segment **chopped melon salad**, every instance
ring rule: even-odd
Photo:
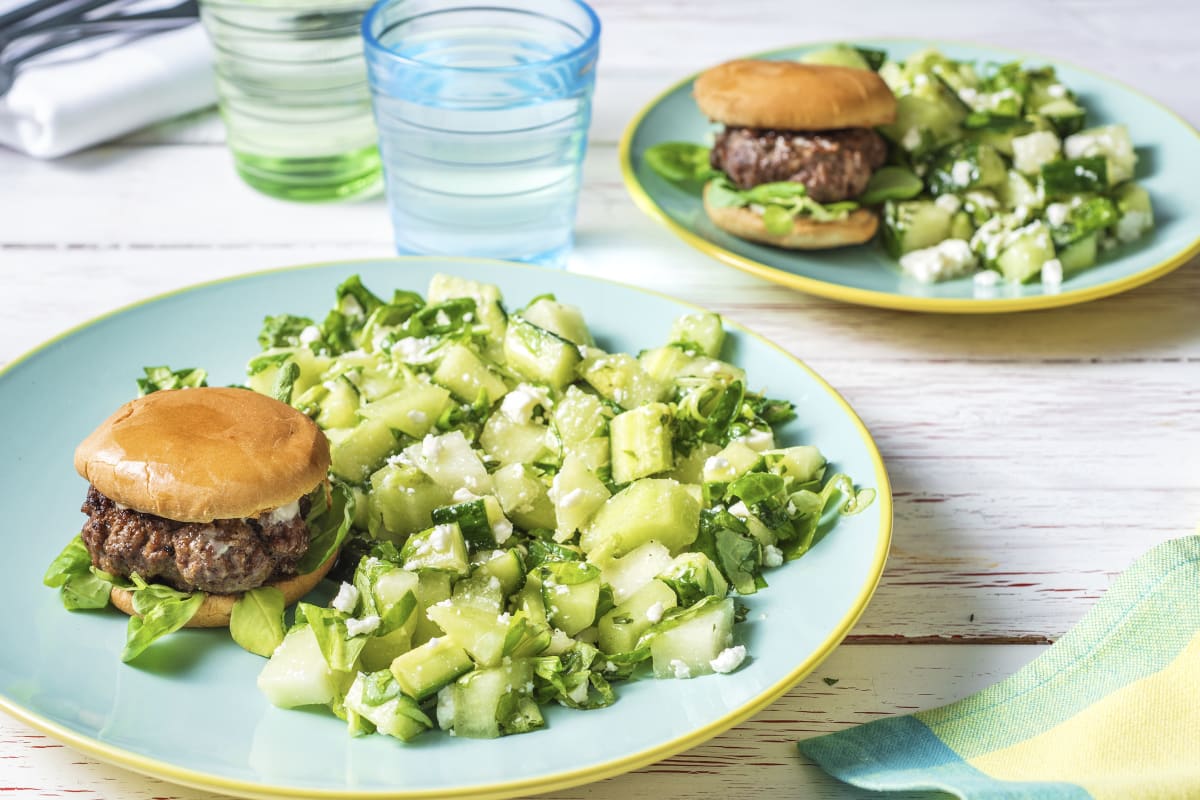
[[[615,702],[614,682],[637,677],[688,678],[738,669],[748,655],[734,632],[747,610],[735,599],[766,587],[764,572],[804,555],[839,515],[859,512],[873,501],[873,489],[857,490],[846,475],[828,475],[825,456],[811,445],[778,446],[772,427],[795,416],[792,404],[753,392],[742,369],[720,358],[725,333],[718,315],[696,311],[676,320],[665,343],[633,355],[599,349],[579,310],[546,294],[507,314],[498,287],[438,274],[425,298],[402,290],[385,301],[352,277],[337,288],[335,306],[321,322],[286,314],[267,318],[259,341],[265,350],[249,363],[249,387],[290,403],[315,419],[331,440],[333,490],[354,522],[339,563],[341,585],[329,606],[301,603],[285,634],[280,610],[242,616],[252,623],[231,626],[235,639],[270,657],[258,680],[261,689],[277,707],[327,706],[357,734],[376,732],[407,740],[435,727],[460,736],[489,738],[541,728],[546,702],[587,710]],[[240,606],[273,608],[250,592]],[[277,626],[274,638],[255,630]]]

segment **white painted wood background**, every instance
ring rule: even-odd
[[[1200,275],[1194,263],[1128,294],[1073,308],[985,318],[945,317],[859,308],[797,294],[724,267],[681,244],[634,208],[619,181],[615,144],[626,121],[661,89],[695,70],[738,54],[812,40],[899,36],[962,39],[1040,53],[1113,75],[1172,107],[1192,124],[1200,123],[1200,51],[1194,44],[1200,13],[1194,3],[1115,0],[812,3],[795,0],[596,0],[605,27],[591,144],[571,270],[660,290],[706,306],[751,327],[803,358],[845,395],[874,433],[888,465],[896,496],[895,542],[883,584],[845,645],[778,704],[710,743],[635,773],[557,794],[559,798],[866,798],[824,776],[793,748],[798,738],[954,700],[1013,672],[1078,620],[1120,571],[1155,542],[1192,532],[1200,516]],[[207,279],[290,264],[389,254],[390,225],[381,199],[331,206],[293,206],[254,194],[233,175],[215,114],[204,112],[58,162],[42,163],[0,149],[0,365],[72,325],[134,300]],[[90,760],[0,715],[0,799],[54,798],[212,799],[215,795],[173,786]]]

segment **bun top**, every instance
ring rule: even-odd
[[[77,447],[74,461],[77,471],[107,497],[134,510],[182,522],[193,522],[252,517],[295,501],[324,481],[330,464],[329,445],[322,431],[304,414],[283,403],[250,390],[212,387],[158,391],[124,404]]]
[[[838,66],[807,64],[789,61],[735,60],[707,70],[695,80],[693,92],[700,109],[712,119],[730,126],[792,130],[825,130],[883,125],[895,120],[896,100],[888,86],[874,71]]]

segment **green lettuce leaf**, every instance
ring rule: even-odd
[[[136,573],[130,576],[133,583],[132,603],[136,616],[131,616],[127,630],[127,640],[121,656],[122,661],[129,662],[139,655],[156,640],[183,627],[196,613],[206,596],[203,592],[184,593],[164,585],[147,583]]]
[[[170,389],[202,387],[207,385],[207,371],[199,368],[189,368],[174,370],[167,366],[143,367],[145,377],[136,380],[140,397],[161,390]]]
[[[313,631],[323,656],[331,669],[344,672],[350,672],[357,669],[359,655],[370,637],[364,636],[349,637],[345,621],[346,615],[330,607],[322,607],[302,602],[297,605],[296,616],[297,622],[306,621]]]
[[[60,589],[60,597],[65,608],[69,610],[103,608],[109,604],[112,581],[105,578],[103,573],[98,574],[92,570],[91,557],[78,534],[50,564],[43,577],[44,586]]]
[[[672,182],[681,183],[704,181],[718,173],[710,166],[710,148],[688,142],[664,142],[652,146],[646,150],[643,156],[647,164],[653,171]]]
[[[821,222],[843,220],[860,205],[854,201],[841,201],[824,204],[810,198],[804,185],[796,182],[784,181],[761,184],[746,190],[739,189],[723,174],[710,181],[706,189],[706,198],[709,204],[718,207],[738,207],[761,206],[765,225],[769,231],[779,234],[787,233],[796,218],[805,217]]]
[[[321,565],[338,550],[349,532],[354,516],[354,497],[349,488],[335,480],[330,491],[328,504],[324,495],[324,487],[318,487],[311,496],[313,502],[306,521],[310,529],[309,549],[297,565],[297,574],[307,574]]]
[[[284,618],[285,598],[282,591],[275,587],[265,586],[245,592],[233,605],[230,621],[230,632],[234,641],[249,652],[268,658],[282,642],[284,637]]]

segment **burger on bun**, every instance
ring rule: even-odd
[[[311,533],[306,518],[312,505],[328,503],[329,445],[323,433],[306,415],[275,399],[245,389],[205,387],[157,391],[123,405],[78,446],[74,459],[76,469],[90,484],[81,510],[89,517],[80,535],[95,568],[115,578],[110,601],[127,614],[143,616],[128,579],[136,574],[138,585],[153,584],[203,598],[185,624],[192,627],[228,626],[232,608],[243,592],[265,586],[277,586],[288,605],[303,596],[322,579],[336,558],[336,549],[317,565],[308,565]]]
[[[855,202],[867,187],[873,173],[886,162],[887,144],[873,128],[895,120],[896,97],[874,70],[787,61],[735,60],[707,70],[694,82],[695,101],[709,118],[726,126],[718,134],[709,155],[711,167],[723,173],[704,187],[705,211],[717,226],[737,236],[789,249],[821,249],[862,243],[872,238],[878,226],[877,214]]]

